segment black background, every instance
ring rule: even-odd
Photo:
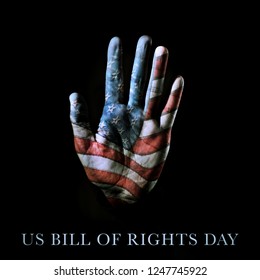
[[[252,65],[254,60],[252,35],[254,26],[253,21],[244,21],[242,7],[206,6],[184,6],[174,3],[172,9],[162,4],[143,11],[133,4],[116,12],[113,7],[102,7],[102,11],[96,7],[33,7],[31,13],[19,13],[19,6],[8,21],[14,19],[12,28],[4,30],[4,76],[3,96],[2,103],[3,158],[4,163],[2,193],[1,259],[7,259],[257,259],[258,235],[256,229],[258,217],[257,208],[257,184],[254,177],[257,165],[253,164],[255,154],[253,133],[257,130],[254,106],[254,72]],[[173,129],[171,148],[162,174],[155,188],[145,200],[133,207],[117,211],[110,209],[97,189],[89,183],[74,151],[72,131],[69,120],[69,94],[74,91],[82,93],[89,104],[92,128],[97,127],[104,103],[104,88],[107,46],[113,35],[122,38],[126,85],[128,85],[137,39],[144,34],[152,36],[153,50],[160,45],[166,46],[170,52],[165,85],[165,96],[169,92],[171,84],[177,75],[183,75],[185,82],[183,96]],[[123,244],[119,246],[64,247],[38,246],[22,246],[21,233],[31,233],[75,233],[86,232],[93,238],[101,232],[141,233],[182,232],[202,234],[209,231],[216,234],[239,233],[236,246],[140,246],[128,247]]]

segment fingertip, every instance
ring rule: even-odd
[[[113,39],[112,37],[109,43],[109,49],[113,50],[117,48],[121,45],[121,40],[118,36],[114,36]]]
[[[171,93],[172,91],[172,93],[179,89],[182,89],[184,86],[184,80],[182,76],[178,76],[175,80],[172,86]]]
[[[83,96],[76,92],[74,92],[70,94],[69,99],[71,106],[75,107],[77,105],[75,104],[80,104],[84,106],[86,106],[86,102]]]
[[[147,45],[151,46],[152,44],[152,38],[150,36],[146,35],[142,35],[139,39],[138,41],[138,45]]]
[[[78,99],[79,98],[79,94],[76,92],[74,92],[70,94],[69,97],[70,102],[72,102]]]
[[[155,50],[155,55],[156,57],[161,56],[167,54],[168,54],[168,49],[167,48],[162,46],[158,46]]]
[[[184,87],[184,78],[180,75],[178,76],[177,76],[176,80],[180,80],[179,81],[181,85],[181,87]]]

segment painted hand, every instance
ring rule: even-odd
[[[112,38],[108,47],[105,93],[105,102],[98,129],[95,134],[90,130],[87,105],[82,96],[75,92],[70,95],[70,115],[74,136],[75,149],[90,181],[102,190],[110,203],[114,206],[124,203],[134,203],[153,189],[162,171],[170,147],[171,131],[183,90],[184,82],[182,77],[177,77],[173,84],[168,100],[162,112],[158,112],[159,99],[162,94],[164,81],[168,58],[168,51],[164,46],[157,47],[154,53],[152,68],[149,83],[146,91],[146,80],[148,64],[149,51],[151,47],[151,37],[143,36],[138,40],[131,78],[128,103],[123,105],[124,84],[122,66],[122,48],[120,39],[116,37]]]

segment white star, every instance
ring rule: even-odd
[[[131,87],[130,91],[133,95],[136,91],[137,90],[139,89],[139,84],[136,82],[135,82],[133,87]]]
[[[77,108],[78,102],[77,100],[73,100],[75,101],[71,102],[71,105],[75,108],[75,112],[78,114],[80,113],[79,108]]]
[[[107,101],[112,95],[108,93],[105,95],[105,101]]]
[[[110,69],[111,69],[113,64],[115,63],[113,62],[115,61],[111,60],[107,63],[107,68]]]
[[[124,138],[122,141],[124,145],[127,145],[129,143],[128,139]]]
[[[124,84],[123,83],[119,83],[118,86],[118,91],[123,92],[124,86]]]
[[[75,101],[71,102],[71,105],[74,107],[76,107],[77,103],[78,104],[77,100],[73,100]]]
[[[113,124],[117,124],[119,121],[120,120],[119,116],[116,116],[116,118],[113,118],[111,123]]]
[[[119,134],[124,134],[122,133],[126,131],[122,128],[119,128],[118,130]]]
[[[131,120],[131,125],[134,126],[137,121],[137,118],[135,118]]]
[[[108,108],[107,112],[112,113],[116,107],[113,103],[112,105],[109,105]]]
[[[104,121],[103,121],[99,124],[99,128],[102,129],[106,126]]]
[[[120,73],[121,72],[117,70],[113,72],[111,76],[112,78],[112,80],[118,79]]]
[[[134,108],[131,106],[127,108],[127,113],[131,113]]]

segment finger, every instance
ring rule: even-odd
[[[143,36],[139,38],[137,45],[134,62],[132,72],[130,86],[130,90],[128,106],[131,107],[136,106],[140,106],[144,92],[145,82],[146,84],[147,73],[148,59],[152,41],[150,37],[148,36]]]
[[[163,110],[161,117],[161,121],[160,121],[162,129],[166,129],[172,127],[180,102],[184,86],[184,82],[183,78],[180,76],[178,77],[177,77],[172,86],[170,95],[169,96],[168,100]]]
[[[164,47],[161,46],[156,48],[154,55],[151,75],[146,96],[144,114],[145,112],[145,119],[155,119],[159,116],[158,107],[160,99],[161,94],[162,94],[165,75],[168,59],[168,50]]]
[[[123,81],[122,60],[122,48],[120,39],[117,37],[113,37],[110,41],[108,48],[107,61],[106,78],[105,95],[105,103],[108,104],[113,103],[122,102],[123,98],[124,85]]]
[[[70,104],[70,120],[72,124],[73,132],[75,137],[84,139],[88,139],[93,140],[94,138],[93,134],[90,128],[90,124],[89,122],[87,105],[83,97],[77,93],[75,92],[69,96]]]

